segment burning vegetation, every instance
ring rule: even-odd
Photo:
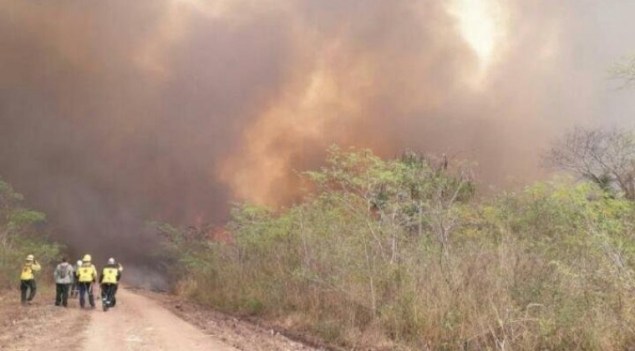
[[[312,334],[343,348],[372,348],[389,350],[462,349],[466,350],[499,349],[535,350],[540,349],[625,349],[632,346],[635,322],[630,311],[635,305],[634,204],[623,191],[594,182],[576,182],[568,178],[534,184],[517,193],[503,193],[487,200],[475,198],[475,187],[464,167],[448,168],[412,153],[393,160],[383,160],[366,150],[331,150],[326,167],[306,174],[316,190],[295,205],[281,211],[247,204],[236,207],[227,228],[233,241],[196,240],[190,233],[168,226],[158,227],[168,240],[164,241],[164,257],[168,258],[178,293],[225,311],[268,319],[296,332]],[[635,157],[631,155],[631,170],[635,164]]]
[[[181,0],[85,2],[0,2],[0,174],[48,216],[26,210],[14,189],[0,181],[0,272],[8,274],[15,256],[37,247],[44,260],[54,258],[60,247],[40,240],[43,228],[74,252],[92,252],[98,262],[114,255],[126,264],[128,277],[148,276],[149,267],[162,266],[151,278],[163,287],[167,276],[175,290],[203,303],[236,313],[254,314],[349,348],[364,346],[391,349],[625,349],[633,346],[633,213],[635,152],[632,134],[624,129],[594,129],[587,125],[622,125],[633,113],[632,91],[608,89],[607,67],[630,52],[622,33],[631,33],[635,3],[604,1],[602,6],[574,1],[469,0],[356,0]],[[626,58],[609,73],[627,87],[633,85],[633,62]],[[581,178],[533,182],[548,177],[541,161]],[[563,135],[546,158],[541,158],[551,141]],[[566,134],[573,124],[585,126]]]
[[[294,1],[213,0],[207,1],[169,0],[133,2],[119,0],[106,3],[69,2],[65,3],[0,1],[0,82],[0,167],[3,177],[23,192],[35,207],[47,212],[56,236],[81,252],[107,250],[102,259],[122,252],[129,260],[146,260],[153,237],[143,230],[146,220],[180,223],[213,222],[220,225],[228,218],[231,201],[246,201],[277,206],[290,204],[302,192],[298,172],[319,167],[330,144],[369,148],[382,157],[391,157],[409,149],[474,161],[478,183],[503,187],[520,184],[541,177],[539,149],[573,123],[593,122],[598,110],[610,110],[619,117],[621,110],[603,84],[604,74],[613,61],[629,52],[620,36],[631,22],[627,15],[634,5],[618,1],[599,7],[568,0],[556,6],[550,1],[483,0],[465,1],[356,1],[316,0]]]

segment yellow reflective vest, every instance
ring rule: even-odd
[[[41,270],[41,266],[36,262],[26,262],[23,267],[21,273],[20,279],[23,280],[30,280],[34,279],[34,272],[37,272]]]
[[[119,266],[113,265],[108,265],[103,268],[102,273],[100,280],[100,283],[102,283],[117,284],[120,276],[120,273]]]
[[[90,263],[84,263],[77,269],[77,273],[78,281],[81,283],[86,283],[95,281],[97,278],[97,271],[94,265]]]

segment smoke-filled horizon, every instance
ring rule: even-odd
[[[148,219],[178,223],[219,222],[226,218],[230,201],[251,201],[279,206],[297,194],[297,171],[320,165],[328,145],[367,147],[383,156],[395,155],[405,149],[446,154],[475,162],[480,181],[497,186],[523,183],[542,177],[538,158],[551,139],[577,124],[627,124],[635,106],[626,92],[617,90],[607,78],[609,65],[635,50],[628,40],[634,31],[635,3],[614,0],[605,2],[492,0],[348,0],[188,0],[19,2],[0,0],[0,175],[25,194],[33,206],[47,212],[58,237],[77,250],[132,256],[146,249],[148,236],[139,234]]]

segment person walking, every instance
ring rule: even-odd
[[[20,279],[21,301],[22,305],[24,305],[31,302],[35,296],[37,288],[35,278],[35,272],[39,272],[41,268],[40,264],[35,260],[33,254],[26,255],[27,256],[21,272]]]
[[[79,284],[77,276],[77,272],[82,263],[81,259],[80,261],[79,259],[74,267],[74,273],[72,277],[73,282],[72,283],[70,290],[70,297],[73,298],[77,298],[79,295]]]
[[[118,283],[121,277],[121,273],[123,269],[122,265],[117,265],[114,258],[109,258],[107,263],[102,270],[100,277],[100,284],[103,310],[107,311],[109,307],[114,307],[116,303],[116,295]]]
[[[94,295],[92,285],[96,281],[97,277],[97,271],[94,265],[91,263],[92,259],[90,255],[86,254],[82,260],[82,264],[77,271],[76,276],[78,280],[79,288],[79,297],[80,307],[84,309],[85,303],[85,296],[88,295],[88,299],[91,309],[95,307]]]
[[[69,292],[70,285],[72,284],[74,275],[74,269],[72,265],[68,263],[66,257],[63,257],[61,263],[57,265],[57,266],[54,272],[54,278],[56,285],[56,290],[55,305],[60,306],[67,307],[68,296]]]

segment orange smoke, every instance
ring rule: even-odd
[[[421,128],[421,137],[426,135],[427,116],[447,109],[447,105],[456,103],[453,99],[479,99],[488,83],[487,70],[504,58],[507,7],[499,0],[457,1],[450,6],[431,5],[423,2],[406,4],[376,5],[378,12],[385,11],[389,19],[407,28],[386,34],[386,38],[370,39],[373,44],[356,42],[358,33],[344,25],[325,32],[319,32],[304,23],[293,27],[296,39],[297,61],[288,68],[289,74],[278,94],[271,99],[244,130],[239,148],[225,159],[216,173],[221,181],[228,185],[237,199],[272,205],[282,205],[299,192],[298,172],[318,164],[324,150],[332,143],[368,147],[381,154],[390,155],[405,147],[429,147],[439,141],[399,140],[402,127]],[[431,38],[426,25],[430,20],[438,32]],[[398,23],[403,15],[404,23]],[[419,39],[420,43],[409,41]]]
[[[351,125],[363,117],[363,100],[370,91],[373,83],[370,64],[354,58],[347,58],[341,55],[339,43],[335,42],[321,52],[317,52],[310,64],[293,74],[281,93],[257,117],[255,121],[246,128],[243,134],[244,141],[238,152],[227,159],[219,169],[219,178],[228,184],[237,198],[264,204],[279,204],[297,192],[297,182],[289,178],[293,176],[295,157],[325,148],[331,143],[342,143],[341,134],[353,136],[357,133],[351,130]],[[337,71],[338,64],[349,68],[344,72]],[[339,129],[331,128],[339,125]]]
[[[326,148],[332,144],[370,148],[382,156],[394,156],[406,148],[478,161],[478,173],[482,182],[499,185],[532,180],[542,175],[537,163],[541,147],[570,125],[595,119],[616,110],[601,82],[603,72],[615,58],[632,49],[620,36],[628,32],[635,4],[610,0],[599,7],[573,0],[554,1],[488,0],[207,0],[181,0],[82,2],[0,1],[0,175],[31,199],[33,206],[48,213],[56,234],[83,251],[95,248],[139,253],[153,241],[141,229],[146,219],[182,223],[224,222],[231,201],[245,200],[282,206],[295,198],[302,187],[298,172],[321,166]]]

